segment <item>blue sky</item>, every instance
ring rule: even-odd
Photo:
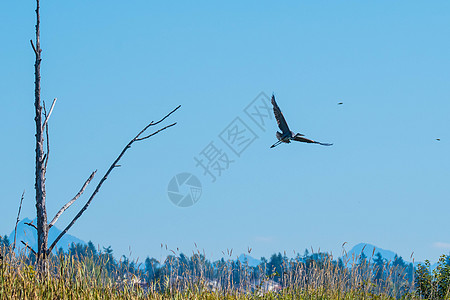
[[[75,194],[92,171],[98,169],[97,176],[82,198],[61,217],[55,226],[62,228],[71,220],[122,148],[146,123],[161,117],[179,104],[183,107],[168,120],[179,122],[176,126],[146,142],[135,144],[122,160],[122,168],[114,171],[88,210],[69,232],[75,236],[105,246],[111,245],[117,255],[165,257],[168,252],[160,247],[161,243],[189,254],[197,246],[211,258],[218,258],[229,248],[237,255],[251,247],[254,257],[267,256],[276,251],[285,251],[289,255],[311,247],[340,254],[342,243],[348,242],[349,247],[363,241],[395,251],[407,259],[414,250],[416,260],[434,259],[450,250],[449,224],[450,116],[450,3],[446,1],[290,1],[279,3],[270,1],[186,2],[120,1],[41,2],[43,60],[42,65],[42,96],[49,104],[55,96],[58,100],[50,121],[51,149],[47,178],[47,208],[50,219]],[[21,192],[26,189],[22,217],[34,217],[34,168],[33,53],[28,41],[34,37],[34,1],[10,1],[3,4],[0,13],[0,86],[4,125],[0,127],[2,142],[0,233],[9,233],[14,224]],[[262,130],[246,117],[244,110],[262,92],[269,95],[273,92],[292,130],[321,141],[335,143],[332,147],[295,143],[268,149],[275,140],[276,124],[273,120]],[[179,208],[168,201],[167,186],[172,177],[180,172],[191,172],[201,180],[203,189],[200,201],[190,208]],[[213,184],[195,164],[194,158],[211,142],[222,147],[234,161]],[[222,143],[218,135],[238,116],[257,134],[257,138],[238,158]]]

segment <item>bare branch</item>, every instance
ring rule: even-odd
[[[55,105],[57,98],[54,98],[53,102],[49,111],[48,113],[49,114],[45,113],[45,117],[46,117],[42,126],[42,130],[44,129],[47,124],[50,117],[50,115],[51,115]]]
[[[36,49],[34,45],[33,40],[30,40],[31,45],[34,51],[36,56],[38,56],[39,55],[37,50]]]
[[[158,124],[165,120],[167,118],[182,106],[180,105],[178,105],[178,106],[165,116],[161,119],[155,123],[154,124],[152,120],[152,124],[153,123],[152,125],[157,125]]]
[[[17,227],[18,224],[20,220],[20,216],[21,208],[24,196],[25,190],[24,190],[21,197],[18,213],[15,226],[14,233],[14,240],[13,247],[12,249],[14,250],[16,246]]]
[[[37,230],[36,224],[35,226],[33,223],[33,221],[29,223],[27,222],[23,223],[25,224],[36,229]]]
[[[23,241],[20,242],[27,247],[34,255],[38,255],[37,254],[28,244],[29,243],[26,243]]]
[[[138,139],[140,135],[146,131],[150,126],[153,126],[158,124],[165,120],[168,117],[182,106],[180,105],[173,110],[160,120],[155,123],[153,121],[145,127],[144,128],[135,138],[136,139]]]
[[[86,203],[83,207],[73,219],[66,227],[58,236],[48,249],[47,253],[51,253],[51,252],[58,242],[81,216],[88,207],[100,189],[102,185],[106,180],[111,172],[118,166],[118,163],[125,153],[131,147],[134,142],[138,141],[140,135],[146,131],[149,127],[160,123],[182,106],[180,105],[173,110],[160,120],[155,123],[153,121],[149,124],[134,137],[124,148],[116,159],[111,165],[105,174],[100,181],[92,194]],[[176,124],[172,124],[142,139],[145,139],[160,132],[165,129]]]
[[[49,145],[50,141],[49,143],[48,125],[48,123],[47,122],[45,126],[46,140],[46,147],[47,152],[44,156],[45,163],[44,164],[44,171],[46,174],[47,168],[47,164],[48,166],[50,148]],[[48,118],[47,112],[46,110],[45,101],[43,101],[44,116],[47,121]],[[53,103],[52,108],[54,104],[54,102],[53,101]],[[56,97],[55,99],[54,101],[56,100]],[[44,128],[43,126],[42,128]]]
[[[146,139],[154,135],[155,135],[161,131],[162,131],[177,124],[178,123],[174,123],[172,124],[171,124],[157,131],[142,138],[139,138],[135,140],[137,141],[141,141]]]
[[[80,190],[73,199],[72,199],[60,209],[53,219],[49,224],[48,228],[50,229],[56,222],[62,213],[66,210],[82,195],[85,190],[87,186],[93,178],[97,171],[98,170],[95,170],[86,181]]]
[[[50,149],[49,144],[50,144],[49,140],[48,125],[48,123],[45,128],[46,136],[46,144],[47,152],[44,156],[45,161],[44,166],[45,174],[46,174],[48,162],[49,160],[49,155]]]

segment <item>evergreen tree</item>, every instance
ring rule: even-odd
[[[308,249],[305,248],[303,256],[305,259],[309,256],[309,252]]]
[[[116,264],[113,257],[113,251],[110,245],[107,248],[103,247],[103,253],[100,254],[100,256],[103,262],[103,264],[105,264],[108,271],[112,271],[116,268]]]
[[[178,274],[180,275],[184,274],[187,270],[192,271],[193,269],[193,267],[189,259],[184,253],[180,253],[179,258],[179,270]]]
[[[339,268],[340,269],[344,269],[345,267],[343,259],[340,257],[339,256],[337,263],[337,264]]]
[[[365,253],[362,251],[359,257],[358,264],[359,265],[365,265],[367,261],[367,257]]]
[[[96,257],[97,255],[97,251],[93,243],[91,242],[93,241],[89,241],[87,247],[88,252],[88,256],[92,257]]]
[[[379,282],[380,281],[383,279],[383,271],[385,263],[385,258],[384,260],[380,252],[377,252],[374,259],[374,267],[373,265],[374,271],[373,269],[374,275],[374,280]]]
[[[272,276],[275,280],[279,280],[282,273],[283,255],[282,257],[281,253],[278,253],[278,256],[277,254],[273,254],[271,257],[269,262],[267,266],[267,274],[268,276]]]
[[[6,247],[4,248],[8,248],[10,246],[10,242],[8,236],[6,235],[5,234],[1,240],[1,246]]]
[[[154,280],[159,272],[159,262],[154,258],[149,258],[147,255],[147,257],[145,260],[145,272],[147,276],[147,281],[149,281]]]
[[[111,247],[111,246],[106,247],[108,248],[103,247],[103,249],[104,253],[108,256],[112,256],[113,252],[112,248]]]

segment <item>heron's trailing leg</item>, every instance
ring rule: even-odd
[[[281,144],[283,142],[280,140],[278,141],[269,148],[273,148]]]

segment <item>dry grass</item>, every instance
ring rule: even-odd
[[[188,272],[180,276],[172,272],[167,273],[162,281],[144,285],[134,284],[136,278],[129,278],[125,280],[117,274],[105,271],[100,264],[89,258],[80,261],[72,257],[54,258],[51,262],[50,275],[44,278],[40,277],[25,255],[3,254],[4,258],[0,265],[0,299],[387,299],[419,299],[408,292],[412,287],[399,285],[390,275],[381,283],[372,282],[372,271],[362,265],[351,269],[338,267],[331,257],[326,257],[323,261],[314,262],[307,268],[301,264],[290,263],[283,266],[283,274],[279,277],[282,288],[278,291],[269,291],[263,289],[264,282],[269,282],[270,278],[265,277],[255,285],[255,281],[251,279],[251,274],[243,271],[239,285],[233,284],[230,278],[233,270],[223,266],[220,271],[222,275],[219,288],[213,288],[207,278],[209,270],[201,265],[195,270],[195,274]]]

